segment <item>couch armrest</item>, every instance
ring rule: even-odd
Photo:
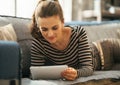
[[[15,80],[15,82],[20,84],[21,80],[21,67],[20,63],[21,61],[20,52],[20,48],[18,43],[17,42],[9,41],[0,41],[0,80],[13,80],[11,81]]]

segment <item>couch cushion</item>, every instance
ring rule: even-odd
[[[104,69],[105,70],[109,70],[113,68],[115,67],[113,66],[117,63],[120,63],[120,56],[119,58],[120,54],[120,39],[110,38],[108,38],[106,39],[99,40],[93,43],[96,43],[97,48],[101,51],[100,52],[102,52],[102,56],[101,53],[100,54],[101,57],[103,57],[103,60],[104,64],[103,62],[104,66],[103,65]],[[100,48],[101,45],[101,50]]]
[[[102,39],[104,40],[100,40],[99,43],[100,43],[103,54],[104,55],[100,55],[104,57],[104,70],[110,70],[114,64],[113,51],[113,44],[112,44],[114,39]]]
[[[17,37],[13,27],[12,24],[10,24],[0,27],[0,40],[6,40],[13,41],[17,41]]]
[[[30,73],[29,66],[30,68],[30,50],[31,44],[31,40],[28,39],[28,40],[19,41],[20,46],[22,50],[21,49],[22,53],[22,77],[29,77]]]
[[[86,26],[82,26],[86,29],[88,36],[88,38],[90,42],[102,39],[109,38],[118,38],[117,31],[119,28],[120,30],[120,22],[118,23],[113,23],[109,24],[111,23],[106,24],[108,23],[104,24],[92,25]]]
[[[93,75],[86,77],[81,77],[77,79],[74,81],[66,81],[61,79],[57,80],[32,80],[27,78],[23,78],[22,81],[22,85],[86,85],[81,83],[83,82],[88,83],[90,84],[87,85],[99,85],[97,84],[92,84],[88,82],[86,81],[95,80],[106,79],[111,78],[118,79],[119,82],[120,75],[120,71],[95,71],[93,74]],[[110,83],[106,84],[108,83],[106,81],[105,84],[102,84],[98,83],[101,85],[110,85]]]
[[[7,18],[1,17],[0,15],[0,26],[3,26],[9,24],[11,22],[8,22]]]
[[[92,42],[90,41],[95,41],[100,39],[109,38],[118,38],[117,30],[120,29],[120,20],[113,20],[115,21],[110,21],[96,22],[92,21],[94,22],[83,22],[77,21],[67,22],[66,21],[65,26],[67,25],[74,26],[78,25],[82,26],[86,29],[88,36],[89,41]]]

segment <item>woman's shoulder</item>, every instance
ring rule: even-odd
[[[40,40],[42,39],[33,38],[32,41],[32,45],[37,45],[42,46],[44,42],[45,41]]]
[[[69,27],[73,30],[72,31],[79,33],[85,31],[85,29],[81,26],[79,25],[75,25],[77,26],[71,26]]]

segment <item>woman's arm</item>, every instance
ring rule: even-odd
[[[78,49],[75,50],[78,50],[78,54],[77,54],[79,66],[77,67],[80,69],[77,69],[70,67],[63,71],[61,74],[63,77],[64,78],[68,80],[74,80],[79,77],[92,75],[93,71],[92,58],[92,56],[89,44],[88,43],[87,35],[85,30],[83,29],[85,28],[82,28],[78,26],[77,25],[77,29],[75,28],[73,28],[77,30],[77,35],[78,39],[77,37],[78,41]]]
[[[42,66],[46,63],[45,62],[44,54],[43,51],[44,53],[43,48],[41,44],[37,39],[33,39],[31,47],[31,66]]]
[[[80,27],[78,27],[79,31],[78,37],[79,41],[79,56],[78,54],[79,58],[79,64],[80,68],[78,70],[78,75],[79,77],[92,75],[93,71],[92,58],[92,56],[90,48],[88,41],[87,33],[86,32],[84,28]]]

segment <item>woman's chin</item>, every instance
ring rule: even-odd
[[[49,41],[51,40],[47,41],[51,44],[55,44],[57,42],[55,41]]]

